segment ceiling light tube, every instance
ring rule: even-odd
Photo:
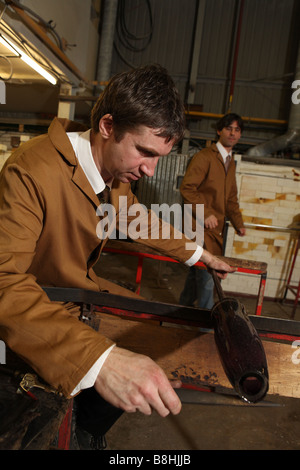
[[[46,79],[52,84],[55,85],[57,82],[56,78],[49,73],[34,60],[31,58],[25,53],[17,46],[8,39],[2,35],[0,35],[0,42],[10,50],[13,54],[18,55],[19,55],[21,59],[38,73]]]
[[[16,50],[16,49],[11,46],[9,41],[3,36],[0,33],[0,42],[15,55],[19,55]]]

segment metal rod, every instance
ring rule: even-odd
[[[246,228],[264,228],[278,231],[289,232],[300,232],[300,226],[299,228],[295,227],[283,227],[270,225],[258,224],[246,223],[244,224]],[[227,223],[232,226],[229,222]]]
[[[219,278],[217,275],[216,271],[213,268],[210,272],[213,278],[215,287],[217,292],[218,297],[220,301],[224,299],[225,297],[223,290],[221,286],[221,283]]]

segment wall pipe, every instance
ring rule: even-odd
[[[230,86],[229,97],[228,113],[230,113],[232,104],[233,96],[234,91],[236,74],[238,58],[239,48],[240,42],[241,28],[243,16],[244,4],[244,0],[240,0],[240,4],[237,29],[236,38],[235,48],[233,62],[231,78],[231,82]]]
[[[111,75],[111,67],[113,48],[114,37],[116,20],[118,4],[118,0],[105,0],[104,5],[103,15],[103,19],[100,42],[97,70],[97,82],[103,82],[109,80]]]
[[[202,38],[204,19],[205,16],[206,0],[198,0],[198,7],[195,28],[191,66],[189,82],[188,95],[187,100],[187,104],[194,103],[196,88],[197,74],[199,66],[200,53]]]
[[[299,141],[300,137],[300,104],[294,104],[291,100],[291,105],[288,123],[288,129],[286,133],[267,142],[263,143],[251,148],[246,152],[245,156],[261,157],[273,154],[281,150],[286,148],[294,142]],[[299,44],[298,53],[294,80],[300,80],[300,42]]]
[[[286,120],[282,120],[263,118],[259,118],[246,116],[242,116],[243,121],[246,123],[268,124],[273,125],[284,126],[288,125]],[[59,95],[59,99],[62,101],[72,101],[76,102],[83,101],[92,102],[97,101],[98,97],[90,95],[91,96],[85,95]],[[186,117],[204,118],[221,119],[225,114],[212,113],[195,111],[188,109],[184,113],[188,116]],[[90,84],[97,85],[106,86],[108,83],[108,81],[99,82],[95,81]]]
[[[247,116],[242,116],[243,121],[249,123],[262,123],[278,125],[287,125],[287,121],[285,120],[272,119],[264,118],[251,117]],[[204,117],[207,118],[220,119],[225,115],[223,114],[214,113],[202,112],[198,111],[186,110],[186,115],[191,117],[200,118]]]

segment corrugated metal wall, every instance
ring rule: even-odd
[[[232,110],[244,116],[272,119],[288,119],[291,96],[291,89],[299,41],[300,0],[245,0],[244,6]],[[123,24],[122,34],[116,33],[115,42],[119,52],[115,49],[113,57],[112,73],[128,68],[129,64],[136,66],[151,62],[158,62],[165,66],[173,77],[184,99],[188,85],[195,24],[199,2],[195,0],[119,0],[121,7],[117,22],[119,33]],[[221,114],[226,112],[227,108],[239,4],[239,0],[198,0],[205,3],[205,10],[195,97],[195,103],[202,105],[204,112]],[[282,133],[282,129],[271,125],[257,126],[252,124],[243,135],[244,142],[254,143],[271,138],[275,135]],[[214,120],[210,118],[190,123],[192,136],[200,138],[215,138]],[[125,26],[133,37],[147,36],[151,29],[149,5],[152,13],[152,36],[141,39],[130,39],[131,49],[124,46]],[[147,46],[142,52],[133,50]]]
[[[182,204],[182,198],[179,190],[180,184],[184,175],[189,161],[189,157],[185,155],[173,154],[160,158],[153,177],[148,177],[144,176],[138,183],[134,191],[138,198],[139,202],[150,208],[152,204],[162,204],[167,202],[169,204]]]

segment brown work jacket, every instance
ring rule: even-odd
[[[17,354],[30,364],[44,380],[68,396],[98,358],[113,343],[110,339],[103,336],[79,320],[65,304],[50,301],[41,286],[73,287],[94,290],[105,290],[125,295],[120,288],[104,279],[97,278],[93,269],[107,240],[102,241],[97,237],[96,230],[100,219],[96,212],[99,201],[77,160],[66,132],[78,130],[71,121],[54,118],[47,134],[39,136],[21,145],[6,162],[0,174],[0,338]],[[186,238],[174,239],[171,231],[171,240],[136,240],[182,262],[187,260],[194,254],[185,248]],[[111,192],[111,202],[115,208],[118,223],[119,195],[127,196],[128,206],[137,202],[129,185],[114,181]]]
[[[232,157],[227,174],[226,173],[223,159],[215,143],[210,147],[202,150],[194,155],[187,169],[180,188],[184,203],[193,204],[193,215],[195,215],[195,210],[196,204],[204,204],[204,220],[213,213],[218,221],[218,226],[214,229],[204,229],[204,245],[207,250],[216,255],[221,255],[222,253],[224,226],[226,217],[232,224],[236,231],[244,226],[242,215],[238,204],[235,163]]]

